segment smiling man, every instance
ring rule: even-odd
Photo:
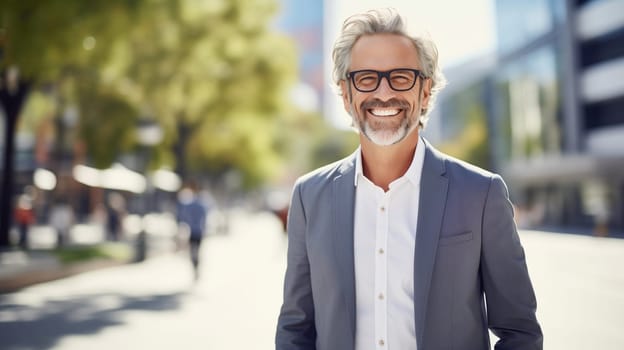
[[[488,329],[500,338],[495,349],[542,349],[542,334],[535,316],[536,300],[527,269],[523,250],[514,223],[506,186],[499,176],[452,158],[437,151],[418,134],[424,128],[437,93],[444,85],[434,44],[423,38],[410,36],[405,32],[403,19],[391,8],[354,15],[345,21],[333,51],[335,84],[360,136],[360,146],[353,155],[301,177],[293,190],[287,228],[289,240],[283,302],[277,326],[276,345],[277,350],[295,349],[342,350],[389,349],[393,350],[430,349],[490,350]]]

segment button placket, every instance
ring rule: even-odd
[[[378,204],[376,241],[375,270],[375,296],[376,300],[375,305],[375,338],[378,339],[377,346],[384,349],[385,341],[387,335],[387,305],[386,301],[387,285],[387,253],[386,255],[389,225],[388,214],[388,193],[379,193]]]

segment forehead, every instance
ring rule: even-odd
[[[385,70],[396,68],[420,68],[420,64],[418,56],[418,52],[413,42],[407,37],[397,34],[375,34],[371,35],[365,35],[359,38],[354,45],[351,52],[350,70],[366,69]]]

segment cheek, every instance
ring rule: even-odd
[[[363,101],[356,96],[353,96],[352,100],[347,99],[349,98],[344,99],[345,110],[346,108],[350,115],[353,110],[357,113],[359,112],[361,103]]]
[[[353,106],[357,106],[356,102],[357,100],[356,96],[349,96],[349,92],[346,90],[342,90],[345,91],[342,96],[343,105],[346,111],[350,114],[353,107]]]

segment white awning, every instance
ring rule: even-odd
[[[102,170],[82,165],[76,165],[73,169],[73,177],[79,182],[89,186],[110,189],[127,191],[135,193],[143,193],[146,188],[146,180],[144,176],[127,168],[120,164],[116,163],[110,168]]]

